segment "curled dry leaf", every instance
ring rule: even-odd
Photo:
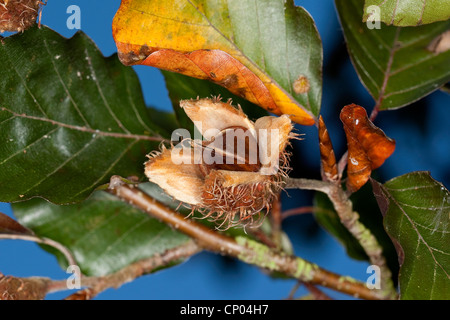
[[[351,192],[355,192],[367,182],[370,176],[371,171],[381,166],[384,162],[395,150],[395,141],[386,136],[384,132],[370,121],[364,108],[355,104],[351,104],[344,107],[341,111],[340,118],[343,124],[347,140],[348,153],[347,176],[348,174],[347,187]]]
[[[63,300],[90,300],[96,296],[96,293],[94,289],[90,288],[84,288],[70,295]]]
[[[285,150],[290,138],[297,136],[291,132],[293,126],[288,116],[274,117],[270,116],[259,118],[255,123],[249,120],[242,110],[216,99],[183,100],[179,103],[205,140],[186,138],[170,149],[163,148],[160,152],[154,152],[149,155],[150,160],[145,164],[145,172],[149,180],[163,188],[169,195],[203,213],[205,217],[221,222],[221,225],[230,226],[241,224],[255,226],[257,221],[261,221],[263,209],[269,209],[274,198],[281,189],[288,170],[288,155]]]
[[[38,14],[39,8],[42,3],[40,0],[0,0],[0,33],[5,31],[14,32],[20,32],[32,26],[36,21]]]
[[[325,178],[330,181],[338,181],[338,171],[337,167],[336,160],[332,144],[328,131],[323,120],[322,116],[320,116],[319,121],[319,126],[318,130],[319,138],[319,144],[321,159],[322,172]]]
[[[265,65],[271,65],[270,61],[258,64],[251,55],[235,43],[239,35],[233,33],[233,17],[226,2],[218,1],[205,1],[195,2],[180,0],[152,1],[151,6],[147,0],[122,0],[121,5],[115,16],[113,23],[113,34],[121,62],[126,65],[145,65],[183,74],[192,77],[211,81],[226,88],[233,93],[277,115],[288,114],[294,122],[305,125],[314,125],[315,119],[311,105],[305,106],[296,100],[305,99],[303,103],[309,103],[308,94],[315,95],[314,91],[310,93],[310,82],[315,83],[316,79],[307,79],[312,75],[302,75],[295,85],[281,86],[279,82],[265,70]],[[261,10],[268,10],[264,17],[284,15],[284,11],[270,12],[271,8],[261,4]],[[293,5],[287,5],[289,10],[296,10]],[[306,61],[305,66],[313,65]],[[280,73],[279,65],[276,74]],[[293,42],[298,39],[288,39]]]

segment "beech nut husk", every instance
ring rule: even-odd
[[[278,117],[268,116],[257,119],[255,123],[249,119],[239,107],[231,106],[231,101],[222,102],[220,98],[183,100],[180,105],[202,135],[203,140],[186,138],[176,145],[169,148],[164,147],[158,152],[153,152],[148,155],[149,160],[145,164],[145,173],[151,182],[158,184],[169,195],[203,214],[203,216],[218,223],[218,228],[240,225],[249,226],[258,226],[270,208],[274,199],[282,189],[289,170],[289,153],[285,151],[290,139],[296,138],[298,134],[292,133],[293,125],[288,115]]]

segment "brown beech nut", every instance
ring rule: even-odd
[[[149,160],[145,164],[145,173],[151,182],[156,183],[174,198],[202,213],[206,217],[220,223],[219,228],[223,226],[228,227],[237,225],[258,226],[264,216],[264,210],[268,212],[274,198],[282,188],[289,169],[288,163],[289,155],[285,150],[291,138],[298,137],[292,132],[293,126],[289,116],[285,115],[278,117],[269,116],[260,118],[255,122],[249,120],[240,107],[236,108],[229,101],[225,103],[218,98],[207,99],[181,100],[180,105],[202,135],[203,139],[184,138],[179,144],[168,149],[164,147],[160,152],[153,152],[148,155]]]

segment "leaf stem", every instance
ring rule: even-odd
[[[347,165],[348,159],[348,149],[342,156],[338,163],[338,171],[339,179],[341,179],[344,171]]]
[[[320,285],[364,299],[380,299],[381,297],[376,291],[368,289],[364,284],[348,277],[344,277],[323,269],[314,264],[299,257],[293,256],[271,249],[265,245],[244,237],[238,237],[234,238],[221,234],[174,211],[134,186],[126,184],[121,177],[112,176],[108,192],[133,205],[153,217],[158,219],[193,238],[200,247],[221,254],[225,254],[239,259],[247,263],[272,271],[278,271],[288,276],[302,281]],[[319,181],[300,181],[295,184],[300,186],[308,185],[312,188],[322,189],[329,186]]]
[[[392,46],[390,50],[388,62],[387,61],[386,69],[384,73],[383,82],[378,95],[378,98],[372,111],[370,115],[369,120],[373,122],[377,116],[380,110],[381,105],[385,96],[386,89],[389,78],[391,76],[391,72],[393,61],[394,56],[398,48],[397,42],[398,40],[401,28],[397,28],[393,41]]]
[[[306,206],[304,207],[300,207],[287,210],[282,213],[282,218],[283,220],[287,218],[292,216],[310,213],[322,212],[327,213],[333,212],[333,211],[325,209],[318,207],[310,206]]]
[[[339,217],[341,222],[359,242],[370,259],[370,263],[379,267],[381,271],[381,288],[380,294],[387,299],[394,299],[398,296],[391,279],[391,272],[387,265],[382,248],[373,234],[359,220],[359,214],[353,210],[353,206],[347,194],[339,184],[317,181],[328,185],[328,187],[323,186],[315,189],[327,194],[332,203]],[[315,185],[312,181],[308,183],[303,179],[294,179],[292,178],[288,180],[286,188],[295,188],[312,190],[308,186]]]
[[[69,265],[75,265],[77,264],[75,259],[69,249],[68,249],[60,243],[48,238],[41,238],[33,235],[11,234],[0,234],[0,239],[6,239],[31,241],[42,244],[48,245],[53,247],[60,251],[65,257]]]
[[[286,184],[284,188],[289,189],[294,189],[311,190],[323,192],[328,194],[332,185],[330,182],[326,181],[315,180],[299,178],[289,178],[286,182]]]
[[[69,296],[66,300],[86,300],[91,299],[104,290],[111,288],[117,288],[128,282],[132,281],[138,277],[151,272],[159,268],[179,260],[187,258],[197,253],[202,250],[193,241],[190,241],[178,247],[168,250],[161,254],[157,254],[149,258],[140,260],[121,269],[114,273],[105,276],[89,277],[81,275],[81,286],[85,288]],[[24,278],[9,276],[3,276],[0,272],[0,293],[5,297],[5,293],[9,299],[43,299],[46,294],[55,292],[68,290],[67,280],[53,280],[46,278],[38,277]]]

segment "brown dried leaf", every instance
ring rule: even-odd
[[[370,121],[364,108],[355,104],[351,104],[344,107],[341,112],[340,118],[343,123],[347,139],[348,151],[348,158],[347,175],[348,173],[347,187],[350,191],[355,192],[365,184],[370,177],[371,171],[381,166],[384,162],[395,150],[395,141],[386,136],[384,132]]]
[[[328,131],[323,120],[322,116],[320,116],[319,121],[319,129],[318,127],[320,153],[321,157],[322,171],[325,178],[330,181],[334,181],[338,180],[338,171],[337,167],[336,160],[332,144]]]
[[[90,288],[85,288],[83,289],[78,291],[70,295],[63,300],[90,300],[94,298],[97,294],[97,293],[94,289]]]

